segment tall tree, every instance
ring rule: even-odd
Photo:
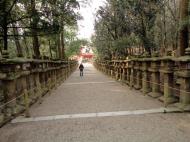
[[[19,36],[19,32],[18,29],[14,23],[12,24],[13,28],[12,26],[13,30],[14,38],[17,50],[17,56],[19,57],[23,57],[24,56],[23,53],[22,45],[20,43],[19,38],[18,34]]]
[[[31,13],[32,17],[31,22],[31,31],[33,39],[33,46],[34,54],[34,58],[38,58],[36,59],[40,58],[40,52],[39,48],[40,46],[38,36],[37,27],[38,29],[39,18],[38,13],[36,9],[36,0],[31,0]]]
[[[180,0],[180,16],[181,26],[179,34],[179,41],[178,56],[183,56],[185,53],[185,49],[188,48],[189,37],[188,36],[188,25],[187,23],[189,16],[188,10],[189,6],[189,0]]]

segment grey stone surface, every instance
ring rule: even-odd
[[[190,138],[190,114],[186,113],[160,114],[147,114],[134,116],[122,116],[94,118],[83,118],[69,119],[45,121],[9,124],[0,129],[0,142],[161,142],[189,142]],[[71,114],[88,113],[105,112],[149,109],[162,107],[164,105],[156,100],[150,97],[142,95],[139,91],[131,90],[126,86],[122,86],[119,82],[108,82],[113,80],[97,71],[92,67],[86,63],[85,67],[84,78],[79,77],[79,72],[77,71],[64,83],[59,87],[43,98],[42,104],[33,105],[30,111],[32,117],[50,116]],[[80,84],[81,82],[92,82],[87,84]],[[71,83],[79,83],[79,84],[75,84],[71,85]]]

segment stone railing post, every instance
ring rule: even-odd
[[[105,65],[106,63],[106,68],[105,66],[106,70],[106,75],[110,76],[109,75],[110,68],[109,65],[109,61],[106,61]]]
[[[119,81],[122,81],[123,69],[123,65],[122,67],[123,61],[120,61],[119,64]]]
[[[122,84],[126,83],[125,82],[126,76],[126,70],[125,66],[126,62],[124,60],[122,63],[122,77],[121,81],[122,79]]]
[[[4,94],[5,92],[5,98],[7,102],[8,102],[17,96],[15,95],[16,89],[16,81],[14,80],[6,80],[5,79],[3,88],[5,89]],[[15,114],[16,114],[16,109],[17,107],[16,100],[12,101],[12,102],[7,104],[5,107],[5,117],[10,117]]]
[[[108,71],[108,75],[111,76],[112,64],[112,62],[110,61],[108,61],[108,66],[109,70]]]
[[[130,75],[130,88],[132,89],[134,87],[134,83],[135,79],[134,81],[135,73],[134,64],[134,60],[131,60],[130,66],[131,70]]]
[[[177,61],[179,64],[178,69],[179,69],[176,74],[178,79],[180,83],[180,95],[179,104],[176,105],[181,109],[186,110],[184,111],[189,111],[190,109],[190,48],[187,48],[185,54],[187,55],[185,56],[179,57],[177,60]]]
[[[65,66],[64,64],[64,80],[68,79],[67,78],[67,77],[66,64]]]
[[[174,79],[173,81],[174,77],[174,63],[175,63],[171,57],[166,57],[161,59],[162,65],[164,67],[161,67],[160,72],[162,72],[164,75],[164,96],[160,97],[159,99],[164,102],[164,105],[167,106],[169,104],[173,103],[177,101],[175,97],[173,95],[173,85]]]
[[[27,90],[27,84],[26,77],[22,77],[21,80],[22,89],[22,93],[24,97],[24,101],[25,111],[25,117],[30,117],[29,108],[30,103],[29,94],[29,90]]]
[[[152,58],[151,63],[151,67],[149,68],[149,72],[151,72],[151,84],[152,90],[148,95],[154,98],[162,97],[161,96],[162,94],[160,92],[160,84],[161,86],[160,81],[160,71],[159,73],[160,65],[160,59],[158,58]]]
[[[104,64],[105,66],[104,62],[104,60],[101,65],[102,67],[102,71],[105,75],[105,67]]]
[[[4,107],[3,105],[4,99],[3,89],[4,88],[0,87],[0,125],[4,120],[4,115],[3,111]],[[1,79],[5,78],[4,77],[4,76],[1,72],[0,74],[0,86],[3,86]]]
[[[36,72],[34,76],[35,78],[35,91],[37,99],[36,97],[37,100],[38,98],[41,102],[42,95],[41,86],[39,76],[39,72]],[[49,86],[49,85],[48,84],[48,86]]]
[[[99,68],[100,66],[100,71],[103,72],[103,64],[101,60],[100,64]]]
[[[29,108],[29,104],[30,106],[29,102],[29,98],[27,90],[25,88],[24,93],[24,97],[25,111],[25,117],[30,117]]]
[[[149,74],[148,70],[150,62],[148,58],[147,60],[146,58],[142,60],[142,68],[141,66],[142,74],[142,90],[143,94],[146,94],[150,92],[150,85]]]
[[[113,73],[115,72],[114,67],[114,62],[112,60],[110,67],[111,65],[111,76],[113,79],[115,74]]]
[[[47,92],[46,91],[46,86],[45,79],[45,75],[42,71],[40,74],[41,78],[41,88],[43,93]]]
[[[179,77],[181,81],[180,88],[180,103],[178,107],[184,110],[185,110],[189,111],[190,109],[190,73],[187,73],[187,71],[185,76],[185,73],[178,73],[178,77]]]
[[[109,75],[109,62],[107,60],[105,63],[105,67],[106,75]]]
[[[105,74],[105,70],[103,69],[105,69],[104,65],[104,61],[102,61],[101,65],[102,69],[101,69],[104,74]]]
[[[127,67],[127,82],[126,80],[127,85],[130,85],[130,77],[131,71],[131,67],[130,63],[131,65],[131,60],[127,60],[126,69]]]
[[[64,69],[65,68],[61,67],[61,78],[62,82],[65,81],[64,74]],[[70,72],[72,72],[72,67],[70,65]]]
[[[136,83],[134,87],[137,91],[138,90],[142,88],[142,73],[140,69],[141,65],[141,61],[137,60],[136,59],[136,63],[134,68],[136,69],[136,77],[135,75],[136,79]]]
[[[59,68],[57,69],[58,75],[58,85],[62,84],[61,83],[61,78],[62,80],[61,76],[62,74],[61,73],[61,69]],[[69,76],[69,66],[67,66],[68,78]]]
[[[117,68],[118,64],[116,60],[114,63],[114,75],[115,75],[114,77],[117,81],[118,77],[118,66]]]
[[[47,89],[49,92],[51,89],[51,74],[50,69],[48,69],[47,71],[46,69],[47,81],[47,85],[46,83]],[[47,67],[49,68],[49,66]]]
[[[57,86],[56,85],[57,80],[56,79],[56,72],[57,71],[53,70],[53,87]]]
[[[112,78],[115,78],[115,61],[112,61]]]
[[[71,64],[69,59],[68,61],[68,66],[69,76],[71,73]]]

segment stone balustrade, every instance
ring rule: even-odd
[[[20,113],[25,111],[26,116],[29,116],[29,109],[30,105],[38,101],[40,104],[42,96],[68,78],[69,75],[75,70],[78,65],[76,61],[57,61],[41,60],[7,59],[5,60],[0,60],[0,125],[2,125],[6,122],[11,120],[12,118]]]
[[[183,110],[190,110],[190,56],[185,56],[177,58],[172,57],[168,56],[169,57],[142,58],[138,58],[125,60],[121,60],[103,61],[97,60],[93,63],[97,69],[103,72],[121,82],[128,85],[132,88],[142,91],[143,95],[148,95],[154,98],[158,98],[159,100],[164,102],[164,106],[168,106],[170,104],[174,104],[178,107]]]

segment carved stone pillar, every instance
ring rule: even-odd
[[[123,69],[122,62],[120,62],[119,65],[119,81],[122,81]]]
[[[105,62],[105,71],[106,75],[109,75],[109,63],[107,62]]]
[[[42,97],[42,93],[40,81],[39,76],[39,72],[37,72],[34,74],[35,84],[35,92],[36,96],[35,94],[36,99],[41,99]]]
[[[4,90],[5,95],[5,98],[6,102],[4,103],[8,102],[16,97],[15,93],[16,91],[16,81],[14,80],[4,80],[3,82],[4,86],[3,84],[5,91]],[[10,116],[16,114],[17,111],[16,110],[17,106],[16,101],[15,99],[14,101],[12,101],[5,106],[5,113],[6,117],[12,117]]]
[[[52,84],[51,75],[51,71],[47,71],[48,81],[48,85],[47,83],[48,89],[48,91],[51,91],[52,87],[51,88]],[[60,78],[61,80],[61,77]]]
[[[102,65],[102,71],[105,75],[105,62],[103,62]]]
[[[178,106],[179,108],[185,110],[189,111],[190,109],[190,48],[187,48],[186,51],[186,56],[179,57],[177,61],[178,61],[179,65],[179,67],[177,67],[181,70],[177,71],[177,76],[179,80],[180,84],[180,98]]]
[[[131,61],[128,60],[127,63],[127,81],[126,82],[129,86],[130,84],[130,80],[131,68],[131,64],[130,66],[131,62]]]
[[[56,83],[56,73],[54,69],[53,71],[53,87],[55,87]]]
[[[43,93],[45,93],[47,90],[46,85],[47,85],[45,81],[45,73],[43,71],[41,74],[40,72],[41,80],[41,88]]]
[[[125,82],[126,76],[126,70],[125,66],[126,62],[123,62],[122,65],[122,77],[121,81],[122,79],[122,84],[126,83]]]
[[[152,58],[151,64],[151,68],[150,66],[149,70],[151,73],[151,84],[152,90],[148,95],[154,98],[157,98],[162,96],[162,94],[160,92],[160,74],[159,70],[160,66],[160,59],[158,58],[154,58],[153,60]]]
[[[67,75],[66,73],[66,78],[70,77],[69,76],[68,68],[68,64],[66,67],[66,71]]]
[[[3,89],[4,88],[0,87],[0,106],[1,106],[3,107],[0,107],[0,125],[4,120],[4,116],[3,109],[4,111],[4,106],[1,105],[3,105],[5,97],[4,99],[4,96]],[[0,86],[3,86],[2,82],[0,80]],[[0,76],[1,80],[3,77],[0,72]]]
[[[108,76],[111,76],[111,70],[110,61],[107,62],[108,68]]]
[[[28,76],[29,84],[29,96],[32,101],[35,97],[35,84],[34,73],[31,73],[29,77]]]
[[[142,77],[142,90],[143,94],[146,94],[150,92],[151,91],[150,88],[149,71],[148,73],[149,64],[149,60],[145,59],[142,61],[142,72],[143,70]]]
[[[29,109],[30,101],[29,96],[29,92],[27,88],[27,81],[25,76],[24,76],[22,77],[21,78],[21,82],[20,82],[22,86],[23,101],[25,108],[25,116],[28,117],[30,116]]]
[[[131,61],[130,67],[131,67],[130,81],[130,88],[133,88],[135,84],[134,85],[135,81],[135,77],[134,79],[135,74],[134,63],[134,61]]]
[[[181,76],[182,74],[185,75],[184,73],[180,74],[177,74],[181,77],[180,92],[180,103],[179,108],[181,108],[185,110],[190,110],[190,73],[184,77],[183,75],[183,77]]]
[[[162,58],[162,63],[163,61],[162,65],[164,65],[160,70],[160,72],[164,73],[164,96],[160,97],[159,99],[164,102],[164,105],[167,106],[168,104],[175,103],[177,101],[174,95],[173,94],[173,85],[174,79],[173,81],[174,77],[174,60],[173,62],[172,58],[168,57],[164,57],[166,58]]]
[[[136,69],[136,77],[135,75],[136,79],[136,83],[134,87],[134,88],[138,90],[142,88],[142,73],[140,69],[141,63],[141,61],[135,61],[137,62],[134,68]]]
[[[116,62],[115,67],[115,72],[116,70],[115,75],[115,79],[118,80],[119,80],[119,67],[118,62]]]
[[[65,79],[64,76],[64,68],[61,68],[61,77],[62,83]],[[71,71],[72,73],[72,68],[70,69]]]
[[[114,66],[114,62],[112,60],[111,65],[111,77],[114,78],[115,74],[114,73],[115,71]]]

